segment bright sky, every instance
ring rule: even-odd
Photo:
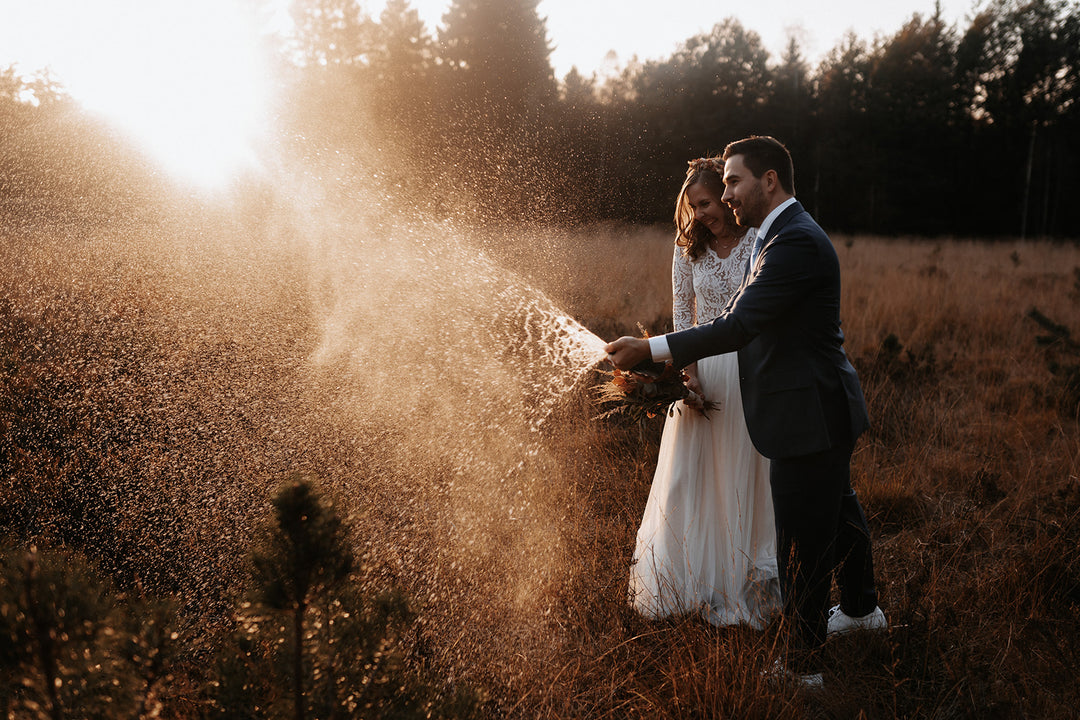
[[[51,76],[88,109],[105,116],[132,135],[177,176],[203,187],[225,182],[238,168],[254,162],[253,145],[264,125],[271,87],[259,46],[258,32],[235,0],[0,0],[0,69],[14,63],[25,73],[48,68]]]
[[[14,63],[25,73],[49,67],[53,77],[88,108],[106,115],[130,131],[175,172],[203,186],[223,181],[237,168],[252,161],[252,144],[262,129],[272,87],[260,47],[259,28],[250,15],[251,0],[0,0],[0,69]],[[934,0],[748,0],[739,4],[731,0],[540,0],[539,11],[546,20],[556,75],[561,78],[575,65],[584,76],[613,69],[607,54],[615,51],[614,67],[623,67],[635,54],[641,60],[666,58],[684,40],[734,16],[748,29],[757,32],[775,59],[780,56],[792,32],[799,39],[805,57],[816,63],[850,30],[865,40],[895,32],[916,12],[929,17],[934,11]],[[435,36],[450,0],[410,0]],[[940,0],[945,21],[964,25],[976,0]],[[386,0],[367,0],[366,9],[377,17]]]

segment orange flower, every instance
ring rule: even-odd
[[[630,393],[636,390],[638,385],[636,379],[622,373],[617,368],[614,372],[611,382],[619,389],[626,393]]]

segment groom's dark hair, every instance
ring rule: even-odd
[[[780,185],[785,192],[794,195],[794,176],[793,163],[790,154],[784,145],[771,136],[752,136],[728,144],[722,156],[724,160],[736,155],[742,155],[744,164],[756,178],[761,178],[765,172],[772,169],[776,172]]]

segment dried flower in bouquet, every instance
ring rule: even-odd
[[[595,418],[602,419],[621,416],[629,418],[641,423],[660,414],[671,414],[678,411],[676,402],[689,398],[693,393],[686,385],[688,377],[681,369],[677,369],[668,361],[658,373],[645,373],[615,369],[601,373],[611,376],[609,380],[598,386],[595,391],[596,404],[612,406]],[[719,403],[704,401],[704,409],[699,411],[706,415],[709,411],[719,409]]]

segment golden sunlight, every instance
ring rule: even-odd
[[[126,131],[170,173],[208,189],[224,184],[243,167],[255,162],[254,144],[264,129],[269,109],[269,66],[253,11],[244,9],[234,0],[176,0],[171,2],[130,0],[85,3],[78,1],[46,3],[63,7],[63,28],[50,27],[51,39],[59,42],[64,51],[48,62],[57,80],[88,109],[103,114]]]

